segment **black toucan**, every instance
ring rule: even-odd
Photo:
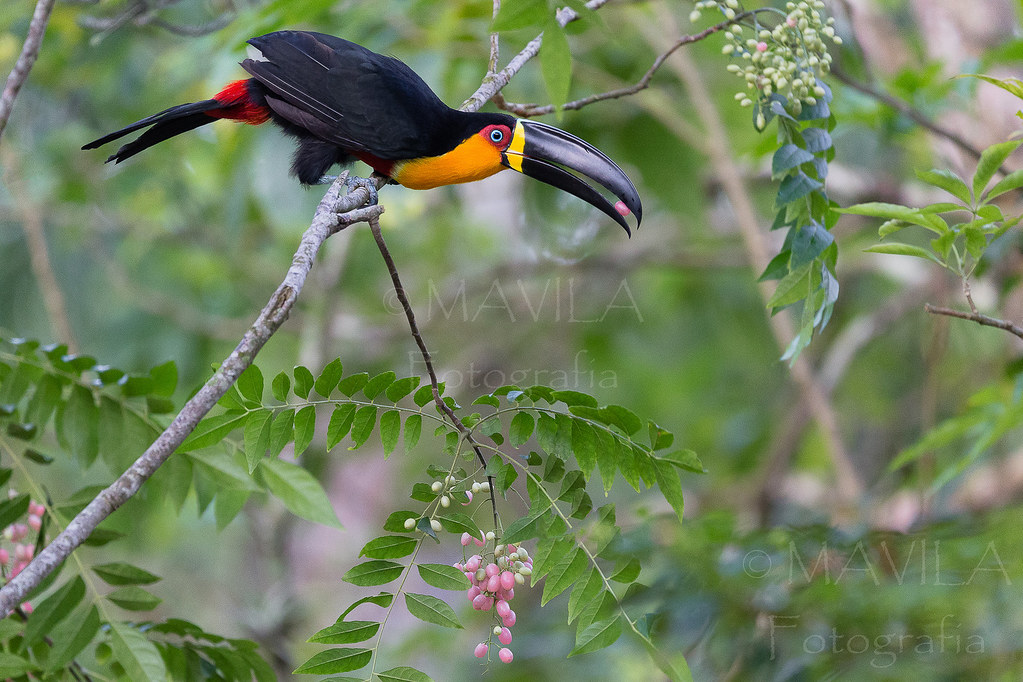
[[[221,118],[257,125],[271,120],[299,141],[291,169],[302,184],[316,184],[332,165],[362,160],[379,173],[409,188],[422,189],[483,179],[508,167],[577,196],[609,215],[631,234],[625,218],[631,211],[639,222],[643,212],[638,192],[624,172],[608,157],[588,143],[553,126],[500,113],[470,113],[448,108],[413,70],[395,58],[384,56],[341,38],[313,32],[279,31],[248,40],[261,56],[240,63],[252,78],[232,82],[211,99],[173,107],[84,145],[83,149],[92,149],[145,127],[149,129],[106,159],[118,163],[159,142]],[[599,191],[568,170],[590,178],[620,199],[613,205]]]

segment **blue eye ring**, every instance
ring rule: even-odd
[[[504,133],[502,130],[495,128],[490,132],[489,136],[491,141],[495,143],[501,143],[504,139]]]

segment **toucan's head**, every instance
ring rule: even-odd
[[[635,214],[638,226],[642,216],[642,205],[636,188],[624,172],[608,157],[590,144],[553,126],[540,122],[515,118],[504,113],[457,113],[465,127],[458,126],[453,140],[444,145],[450,151],[406,161],[396,162],[389,170],[390,176],[403,185],[416,189],[426,189],[442,185],[479,180],[506,168],[510,168],[581,198],[614,219],[631,235],[631,229],[624,216]],[[582,178],[594,181],[619,199],[614,205],[597,189]]]
[[[623,170],[601,151],[577,137],[545,123],[513,118],[514,128],[509,131],[507,126],[491,125],[488,135],[493,141],[510,133],[510,142],[502,149],[501,160],[503,165],[581,198],[613,218],[631,235],[631,230],[625,218],[630,212],[635,215],[638,227],[642,217],[642,205],[636,188]],[[599,184],[615,195],[620,200],[612,205],[599,191],[568,170],[573,171]]]

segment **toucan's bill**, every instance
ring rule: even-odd
[[[622,169],[601,151],[577,137],[545,123],[518,119],[511,142],[502,154],[502,163],[510,168],[583,199],[615,220],[631,235],[631,230],[624,216],[630,212],[635,215],[638,227],[642,217],[642,206],[637,189]],[[598,190],[575,175],[565,170],[562,166],[593,180],[615,195],[620,201],[616,204],[610,203]]]

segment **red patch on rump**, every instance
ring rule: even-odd
[[[210,117],[235,120],[254,125],[262,124],[270,118],[270,111],[268,107],[258,105],[251,100],[248,89],[248,79],[242,79],[230,83],[212,98],[224,104],[224,107],[206,112]]]

